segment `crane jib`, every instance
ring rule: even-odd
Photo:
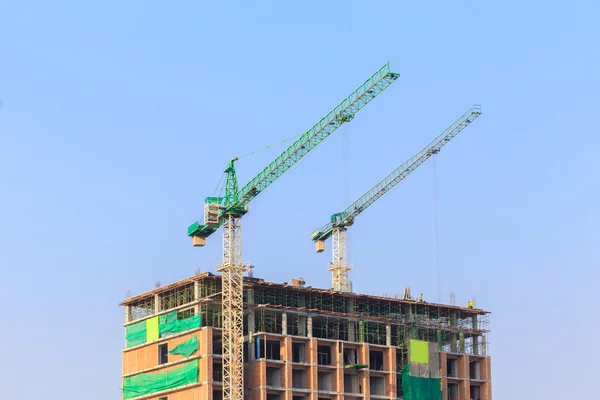
[[[390,71],[390,65],[387,63],[376,72],[337,106],[305,133],[282,153],[262,171],[237,192],[232,203],[227,205],[227,210],[221,215],[225,215],[231,210],[246,210],[249,202],[259,194],[309,152],[315,148],[326,138],[344,123],[353,119],[356,113],[377,96],[399,77],[399,74]],[[205,238],[218,229],[224,221],[220,217],[216,223],[207,224],[194,223],[188,227],[188,236]]]
[[[433,155],[438,153],[442,147],[446,144],[481,114],[481,107],[476,104],[439,135],[429,144],[407,161],[402,164],[367,192],[360,197],[343,211],[332,215],[329,223],[318,230],[314,231],[311,235],[312,241],[323,241],[330,237],[334,229],[338,227],[343,227],[352,224],[357,216],[385,194]]]

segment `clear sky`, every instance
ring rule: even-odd
[[[315,255],[309,235],[350,199],[355,198],[430,141],[474,103],[482,104],[484,114],[437,155],[441,285],[444,303],[452,291],[461,305],[474,296],[478,306],[492,311],[491,351],[495,399],[596,398],[600,352],[595,339],[599,333],[600,199],[599,171],[600,9],[596,1],[386,1],[220,2],[188,1],[129,1],[4,1],[0,3],[0,301],[4,305],[0,331],[3,359],[0,378],[4,399],[119,399],[124,310],[118,306],[129,289],[133,295],[193,274],[196,269],[213,271],[221,251],[220,234],[212,236],[204,249],[192,248],[185,229],[201,216],[203,198],[213,194],[228,160],[300,133],[311,126],[388,60],[401,78],[252,203],[244,222],[244,259],[256,264],[255,275],[279,283],[301,275],[310,286],[330,287],[329,252]],[[437,299],[433,162],[428,162],[358,218],[350,231],[353,289],[363,293],[400,293],[406,284],[432,302]],[[280,146],[241,159],[236,166],[243,185],[285,148]]]

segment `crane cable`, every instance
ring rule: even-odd
[[[342,153],[343,177],[344,183],[343,202],[344,202],[341,208],[342,210],[350,204],[350,168],[349,145],[349,126],[342,126]],[[346,264],[350,266],[350,261],[352,258],[351,251],[352,247],[349,245],[350,239],[349,230],[346,233],[346,248],[347,260],[345,260]],[[351,288],[351,284],[349,281],[348,284]]]
[[[263,151],[284,143],[290,140],[298,138],[306,132],[284,139],[280,141],[264,147],[245,154],[237,158],[240,159],[252,155],[259,153]],[[221,195],[224,191],[224,184],[225,186],[224,178],[228,175],[225,173],[223,173],[213,193],[213,196]]]
[[[284,139],[280,141],[259,149],[250,152],[243,155],[239,157],[239,159],[252,155],[256,154],[263,151],[284,143],[290,140],[299,138],[302,135],[307,132],[303,132],[303,133]]]
[[[437,282],[437,300],[440,304],[442,295],[441,292],[441,281],[440,258],[440,249],[439,226],[438,196],[437,173],[437,155],[433,155],[432,159],[433,163],[433,187],[434,209],[434,219],[435,241],[436,272]]]

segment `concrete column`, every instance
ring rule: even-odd
[[[362,394],[365,395],[364,399],[369,399],[370,389],[370,377],[369,368],[371,368],[369,361],[369,343],[363,343],[359,346],[358,355],[358,364],[366,364],[370,366],[366,369],[364,369],[359,372],[359,383],[362,388]]]
[[[475,355],[479,355],[479,336],[475,336],[477,337],[473,337],[473,354]],[[472,325],[473,329],[478,329],[478,324],[477,315],[473,315],[475,316],[472,316]]]
[[[200,298],[200,286],[199,281],[194,281],[194,300],[199,300]]]
[[[457,353],[457,336],[454,332],[452,335],[451,348],[451,352],[453,353]],[[452,311],[450,314],[450,324],[453,328],[457,326],[457,315],[456,311]]]
[[[291,390],[292,388],[292,366],[291,362],[292,360],[292,337],[284,337],[281,342],[280,353],[281,351],[281,359],[284,363],[282,381],[282,386],[285,390],[284,395],[284,400],[292,400],[293,398]]]
[[[349,320],[348,331],[348,340],[351,342],[356,342],[356,338],[355,321],[353,320]]]
[[[458,375],[461,380],[459,383],[459,398],[469,398],[470,394],[469,373],[469,359],[468,355],[461,355],[458,360]]]
[[[387,324],[389,325],[386,325],[386,346],[391,346],[391,325]]]
[[[308,400],[318,400],[318,394],[317,390],[318,386],[318,376],[317,363],[318,359],[317,352],[317,340],[313,338],[309,340],[308,347],[307,360],[310,365],[308,369],[307,368],[308,374],[307,380],[308,385],[308,389],[312,391],[310,393],[308,396]]]
[[[307,336],[307,328],[306,330],[307,324],[307,317],[303,315],[299,315],[298,318],[298,325],[299,323],[298,330],[298,335],[301,336]]]
[[[355,325],[353,320],[348,320],[349,324],[348,329],[348,340],[352,342],[356,342],[356,332]],[[350,314],[354,314],[355,312],[355,299],[351,298],[350,297],[347,301],[347,313]]]
[[[256,360],[255,341],[256,340],[253,335],[255,331],[255,318],[256,318],[254,310],[250,310],[247,317],[248,337],[249,342],[248,349],[249,351],[248,358],[250,362]],[[247,300],[249,304],[254,304],[254,291],[251,287],[248,291],[248,300]],[[253,369],[249,367],[249,373],[250,377],[249,380],[251,383],[252,379],[251,378]]]
[[[456,353],[458,352],[457,343],[457,337],[456,333],[453,332],[452,335],[452,339],[450,344],[451,350],[452,353]]]
[[[160,302],[160,295],[156,294],[155,293],[154,298],[155,304],[154,313],[157,314],[161,311]]]
[[[194,305],[195,315],[200,314],[200,307],[199,303],[200,295],[200,285],[198,281],[194,281],[194,299],[196,303],[195,307]]]
[[[312,318],[313,317],[309,316],[307,318],[307,337],[311,338],[312,336]]]
[[[482,354],[484,357],[487,356],[487,340],[485,335],[483,335],[481,336],[482,346]]]
[[[284,312],[282,314],[282,335],[287,335],[287,314],[288,313]]]
[[[131,305],[127,305],[125,308],[125,323],[131,322],[130,316],[131,314]]]

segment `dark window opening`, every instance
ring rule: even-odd
[[[470,361],[469,364],[469,375],[470,379],[472,379],[479,380],[481,375],[480,374],[480,362],[478,361]]]
[[[307,388],[306,374],[306,370],[301,370],[293,369],[292,372],[292,388],[305,389]]]
[[[344,348],[343,353],[344,361],[344,365],[357,364],[357,349],[353,348]]]
[[[360,393],[359,389],[360,391],[358,376],[355,374],[344,374],[344,392],[347,393]]]
[[[470,388],[470,398],[474,400],[481,400],[481,390],[480,386],[476,385],[471,385]]]
[[[406,361],[407,358],[405,353],[400,349],[396,349],[396,372],[398,373],[402,373],[404,366],[407,362]]]
[[[298,363],[302,363],[306,362],[306,347],[304,343],[292,343],[292,362]]]
[[[450,377],[458,377],[458,360],[450,358],[448,358],[447,361],[446,365],[447,371],[447,376]]]
[[[333,374],[330,372],[318,372],[318,383],[317,390],[330,391],[332,391],[332,382]]]
[[[370,379],[370,391],[372,395],[379,395],[384,396],[385,394],[385,386],[384,377],[378,376],[371,376]]]
[[[213,368],[212,370],[213,374],[212,380],[215,382],[221,382],[222,380],[222,365],[221,363],[213,362]]]
[[[266,382],[267,386],[277,387],[281,387],[281,368],[279,367],[267,367],[266,370]]]
[[[331,365],[332,363],[331,346],[318,346],[317,350],[317,354],[318,358],[317,363],[319,365]]]
[[[213,330],[212,352],[213,354],[217,355],[221,355],[223,351],[223,347],[222,349],[223,344],[222,337],[220,333],[221,332],[214,332]]]
[[[279,341],[275,341],[267,340],[265,345],[263,349],[261,349],[261,353],[264,354],[264,358],[272,360],[280,360],[280,343]],[[264,344],[264,341],[261,341],[261,344]]]
[[[457,400],[458,398],[458,384],[454,383],[449,383],[448,386],[448,400]]]
[[[377,350],[370,350],[369,353],[369,369],[374,370],[382,370],[384,369],[383,362],[384,358],[383,355],[383,351]]]
[[[159,364],[163,364],[168,363],[168,343],[163,343],[165,344],[160,344],[158,347],[158,362]]]

